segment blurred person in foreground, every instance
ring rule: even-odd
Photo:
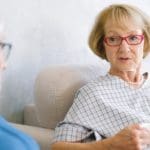
[[[0,150],[39,150],[39,147],[37,143],[32,138],[21,131],[12,126],[12,125],[1,116],[0,117]],[[6,69],[6,62],[9,56],[12,46],[10,43],[4,42],[4,34],[2,30],[0,33],[0,78],[4,69]],[[10,107],[9,105],[8,107]]]
[[[107,74],[96,79],[88,83],[77,91],[73,104],[69,110],[63,121],[58,124],[55,130],[55,137],[52,146],[52,150],[141,150],[150,149],[148,146],[150,143],[150,128],[143,127],[143,123],[150,123],[150,77],[148,72],[142,73],[141,66],[143,58],[147,56],[150,50],[150,18],[142,11],[136,7],[125,4],[113,4],[104,9],[98,16],[89,38],[89,45],[93,52],[101,58],[107,60],[110,64],[110,68]]]

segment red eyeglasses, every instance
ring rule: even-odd
[[[144,39],[144,35],[131,35],[124,37],[118,36],[114,36],[106,37],[104,38],[104,42],[109,46],[120,46],[123,40],[124,40],[130,45],[136,45],[140,44],[143,40]]]

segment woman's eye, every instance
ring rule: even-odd
[[[116,37],[109,37],[109,41],[114,42],[115,40],[116,42],[118,38]]]
[[[137,36],[133,35],[131,36],[129,36],[129,40],[131,41],[135,41],[139,38]]]

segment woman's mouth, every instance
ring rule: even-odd
[[[119,60],[122,62],[127,62],[132,59],[128,57],[119,57]]]

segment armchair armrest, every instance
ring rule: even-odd
[[[50,129],[48,129],[32,126],[24,125],[13,123],[10,124],[16,127],[16,128],[29,135],[33,138],[39,143],[41,150],[48,150],[52,149],[50,148],[51,142],[53,138],[54,134],[54,130]]]
[[[40,126],[36,112],[35,105],[36,104],[29,104],[25,106],[24,111],[24,124],[27,125],[36,126]]]

